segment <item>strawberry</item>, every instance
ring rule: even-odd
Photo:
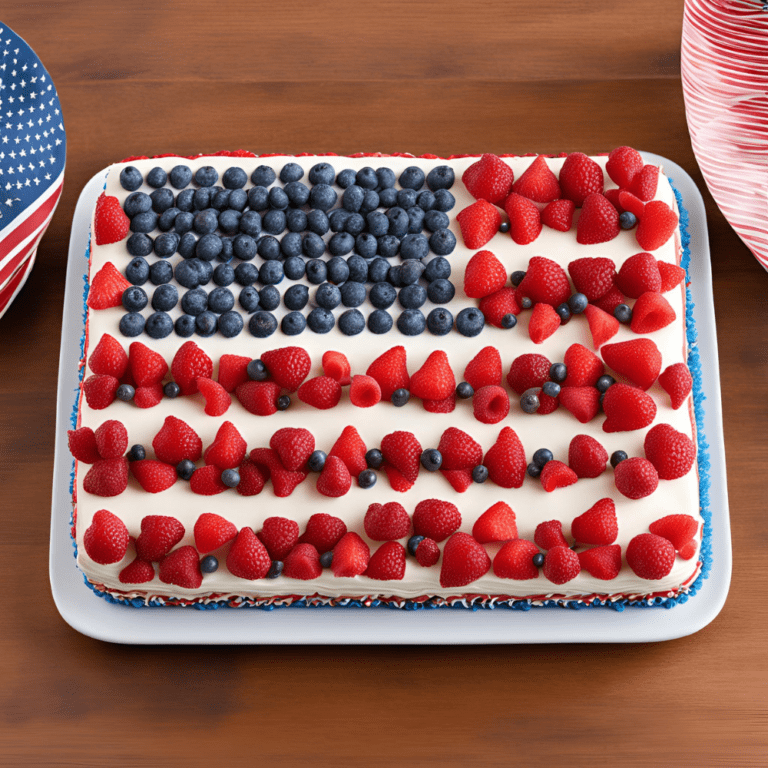
[[[529,336],[534,343],[541,344],[555,332],[559,327],[561,323],[561,318],[551,305],[542,303],[537,303],[534,307],[529,323]]]
[[[500,386],[484,386],[476,391],[472,400],[473,409],[473,413],[476,419],[481,422],[487,424],[495,424],[506,418],[510,409],[509,397],[504,389]]]
[[[133,400],[134,404],[139,408],[145,409],[154,407],[162,401],[164,394],[162,383],[155,384],[136,388]]]
[[[237,536],[237,529],[234,524],[217,514],[211,513],[201,513],[194,525],[194,536],[195,546],[201,554],[206,554],[220,548]]]
[[[180,587],[190,589],[198,589],[202,583],[202,575],[197,551],[191,546],[183,546],[167,555],[160,563],[159,572],[160,581]]]
[[[441,350],[435,350],[429,356],[422,366],[410,378],[410,391],[412,396],[428,400],[442,400],[449,396],[455,389],[456,383],[454,375],[445,352]]]
[[[272,378],[279,386],[291,392],[297,391],[308,375],[311,367],[310,357],[304,349],[294,346],[290,346],[266,352],[261,355],[261,359]]]
[[[230,393],[234,392],[239,385],[249,380],[247,369],[248,364],[251,362],[251,358],[244,356],[226,354],[221,356],[219,363],[218,377],[218,381],[225,390]]]
[[[594,438],[588,435],[580,434],[573,437],[569,445],[568,464],[579,478],[596,478],[605,470],[609,457],[605,448]]]
[[[196,384],[198,389],[205,399],[206,403],[204,411],[208,416],[221,416],[226,412],[231,404],[231,397],[221,384],[209,378],[200,376],[196,380]]]
[[[109,459],[120,458],[126,453],[128,446],[128,435],[125,427],[121,422],[114,420],[107,420],[100,425],[96,430],[94,435],[99,456],[104,459]]]
[[[365,572],[370,559],[370,551],[368,546],[357,533],[347,531],[333,548],[333,557],[331,569],[335,577],[355,577]]]
[[[265,519],[258,537],[266,548],[272,560],[283,561],[288,554],[297,544],[299,537],[299,524],[287,518],[274,516]]]
[[[158,353],[140,342],[132,342],[129,347],[128,364],[133,382],[137,388],[159,384],[163,379],[168,371],[168,366],[164,358]]]
[[[469,193],[478,200],[485,200],[491,203],[500,203],[505,200],[511,189],[514,181],[514,174],[509,165],[496,155],[486,153],[478,160],[467,168],[462,175],[462,180]]]
[[[457,507],[450,502],[436,499],[428,499],[418,502],[413,515],[414,534],[430,538],[437,542],[442,542],[461,527],[462,518]]]
[[[624,209],[620,202],[620,198],[621,190],[617,188],[614,188],[605,190],[603,194],[616,209],[619,214],[623,213]]]
[[[626,298],[614,284],[604,296],[594,301],[594,305],[611,315],[613,315],[615,308],[620,304],[627,303]]]
[[[608,388],[603,398],[603,409],[607,417],[602,429],[607,432],[630,431],[643,428],[651,424],[656,416],[657,408],[652,398],[640,389],[625,384],[617,383]]]
[[[620,205],[623,207],[625,211],[631,212],[636,217],[638,221],[641,220],[645,209],[645,203],[630,192],[626,190],[620,190],[618,197]]]
[[[372,407],[381,401],[381,388],[377,381],[372,377],[365,375],[356,375],[351,378],[350,397],[350,402],[357,407],[366,408]]]
[[[600,393],[595,387],[589,386],[581,386],[577,387],[563,386],[560,391],[559,398],[560,403],[582,423],[587,423],[597,416],[600,408]]]
[[[380,448],[385,461],[385,470],[393,488],[401,492],[410,489],[418,476],[422,449],[421,445],[412,433],[404,431],[397,431],[387,435],[382,439]]]
[[[676,430],[670,424],[657,424],[645,435],[644,448],[646,456],[656,469],[661,479],[670,480],[677,479],[686,475],[692,467],[695,461],[696,451],[693,441],[685,434]]]
[[[674,232],[678,224],[678,216],[665,202],[655,200],[646,204],[636,232],[637,243],[646,251],[653,251],[664,245]]]
[[[436,542],[430,538],[425,538],[416,546],[415,557],[421,567],[432,567],[439,561],[440,555],[440,551]]]
[[[560,265],[545,257],[535,256],[530,259],[525,276],[517,288],[516,295],[518,302],[524,297],[530,298],[533,303],[545,303],[555,307],[567,301],[571,294],[571,290],[567,275]]]
[[[544,467],[541,472],[540,479],[542,486],[546,492],[551,492],[557,489],[569,486],[577,482],[578,478],[574,471],[565,464],[557,460],[550,460]]]
[[[596,546],[578,554],[581,569],[586,571],[593,577],[602,580],[611,580],[617,577],[621,569],[621,549],[620,545]]]
[[[257,495],[263,490],[264,486],[270,475],[269,469],[264,466],[260,466],[256,464],[247,456],[243,461],[238,469],[240,477],[240,482],[237,486],[236,490],[240,495],[247,496]]]
[[[515,539],[506,543],[498,552],[493,561],[493,572],[497,577],[518,580],[525,580],[537,578],[539,574],[538,568],[533,565],[532,559],[534,555],[538,554],[539,550],[534,543],[524,539]]]
[[[127,279],[118,271],[112,262],[108,262],[92,277],[88,294],[87,305],[92,309],[99,310],[121,306],[123,292],[132,286]]]
[[[143,489],[150,493],[158,493],[166,490],[175,484],[178,477],[174,466],[160,461],[148,459],[130,462],[130,469]]]
[[[474,249],[483,248],[499,230],[501,222],[501,215],[496,207],[485,200],[478,200],[457,214],[456,218],[459,224],[464,242],[467,248]]]
[[[548,166],[544,156],[538,155],[514,184],[512,188],[513,192],[538,203],[549,203],[561,197],[560,187],[557,178]]]
[[[514,430],[510,427],[504,427],[500,432],[496,442],[486,453],[483,462],[489,473],[489,479],[501,487],[506,488],[520,488],[523,483],[527,465],[523,446]],[[480,463],[478,458],[473,467]]]
[[[272,483],[275,495],[282,498],[290,495],[300,483],[307,478],[308,472],[303,469],[294,471],[288,470],[283,466],[276,451],[270,448],[255,448],[250,453],[250,459],[261,468],[268,470]]]
[[[369,506],[364,519],[364,528],[367,536],[374,541],[384,541],[404,538],[409,535],[411,528],[411,520],[403,506],[397,502],[389,502],[384,504],[374,503]]]
[[[340,519],[325,513],[315,513],[309,519],[304,533],[300,538],[299,542],[312,544],[321,554],[332,550],[335,546],[347,532],[346,524]]]
[[[135,542],[137,556],[141,559],[150,562],[159,561],[179,543],[185,534],[185,528],[177,519],[171,516],[155,515],[148,515],[142,519],[140,527],[141,531]]]
[[[453,534],[445,545],[440,576],[440,584],[442,588],[449,588],[465,586],[485,575],[491,567],[491,561],[484,547],[468,534],[462,532],[458,532]]]
[[[381,388],[382,399],[389,400],[397,389],[403,388],[408,389],[410,381],[406,365],[406,352],[403,346],[398,345],[385,352],[370,364],[366,373],[377,381]]]
[[[631,298],[637,298],[642,294],[648,291],[659,291],[661,287],[661,277],[657,260],[649,253],[642,252],[632,256],[625,261],[620,268],[616,278],[617,285],[624,294]]]
[[[696,540],[692,539],[682,547],[678,553],[682,560],[689,560],[693,558],[696,554],[698,550],[698,546]]]
[[[441,472],[446,479],[457,493],[464,493],[473,483],[472,472],[470,469],[448,470],[441,469]]]
[[[212,496],[226,491],[228,487],[221,479],[222,470],[214,465],[209,465],[195,470],[190,480],[190,490],[195,494],[207,496]]]
[[[299,387],[298,394],[298,398],[303,402],[315,408],[322,410],[326,410],[335,407],[339,403],[342,392],[341,385],[333,378],[326,376],[318,376],[306,381]]]
[[[304,543],[295,546],[289,553],[285,559],[283,571],[283,576],[301,580],[310,580],[319,577],[322,573],[322,567],[320,563],[320,557],[316,548],[310,544]]]
[[[629,185],[626,185],[629,191],[639,199],[645,202],[652,201],[655,196],[657,189],[660,169],[656,166],[650,165],[644,165],[642,169],[636,174]]]
[[[658,472],[649,460],[639,457],[631,457],[619,463],[614,470],[616,487],[626,497],[635,500],[649,496],[657,489],[659,481]]]
[[[604,366],[602,362],[596,355],[581,344],[574,343],[566,350],[563,360],[567,369],[567,375],[562,387],[575,387],[594,386],[604,371]]]
[[[315,439],[311,432],[304,428],[296,428],[286,427],[275,432],[270,440],[269,446],[277,452],[283,466],[290,471],[296,471],[304,468],[310,456],[315,449]]]
[[[595,306],[590,304],[586,308],[584,312],[588,322],[593,341],[593,345],[596,350],[616,335],[619,329],[619,322],[614,316]]]
[[[559,546],[551,549],[547,552],[542,570],[543,575],[551,582],[558,585],[564,584],[578,576],[581,570],[580,560],[575,552],[569,548],[564,546]]]
[[[103,497],[111,497],[119,495],[127,488],[128,478],[128,463],[125,457],[111,459],[101,459],[95,462],[86,474],[83,484],[84,490],[88,493]]]
[[[90,427],[81,427],[76,430],[68,430],[68,444],[70,452],[75,459],[84,463],[93,464],[101,458],[98,449],[94,432]]]
[[[438,445],[438,450],[441,454],[443,459],[441,469],[446,470],[471,469],[480,464],[482,460],[482,447],[467,433],[455,427],[449,427],[443,432]]]
[[[351,381],[351,367],[348,358],[341,352],[328,350],[323,354],[322,361],[323,374],[337,380],[341,386],[349,385]]]
[[[114,401],[119,382],[117,378],[107,375],[93,374],[83,381],[83,390],[86,401],[89,407],[94,410],[102,410],[106,408]]]
[[[619,221],[619,215],[616,209],[608,199],[601,194],[593,193],[587,196],[583,203],[581,214],[577,222],[577,242],[581,244],[594,244],[607,242],[616,238],[620,232]]]
[[[673,544],[663,537],[649,533],[645,533],[635,536],[629,543],[626,550],[627,564],[638,577],[649,580],[657,580],[665,577],[671,572],[675,559],[675,550]]]
[[[504,203],[505,210],[510,220],[510,234],[515,243],[523,246],[536,240],[542,229],[541,214],[535,203],[515,193],[511,193]]]
[[[516,298],[515,288],[505,287],[483,298],[479,302],[479,308],[484,316],[486,323],[498,328],[502,328],[502,320],[506,314],[518,315],[522,310]]]
[[[684,514],[671,514],[654,521],[649,527],[651,533],[663,537],[671,542],[676,550],[680,551],[691,541],[698,531],[699,525],[697,521],[692,516]]]
[[[629,187],[635,177],[643,168],[643,161],[639,152],[631,147],[625,146],[620,146],[613,150],[609,155],[606,165],[606,171],[611,179],[620,187],[626,188]]]
[[[604,186],[603,171],[596,162],[581,152],[575,152],[568,155],[563,164],[559,176],[559,181],[562,192],[562,197],[573,201],[577,207],[581,207],[586,197],[593,192],[602,194]]]
[[[245,456],[247,448],[246,442],[232,422],[226,420],[219,428],[213,442],[206,449],[203,457],[206,464],[215,466],[222,470],[239,467]]]
[[[271,561],[267,550],[250,527],[245,527],[240,530],[231,547],[226,559],[226,564],[231,574],[237,577],[250,580],[262,579],[266,576],[271,566]]]
[[[654,332],[671,324],[676,318],[676,313],[669,303],[660,293],[650,292],[641,295],[634,304],[630,327],[633,332],[640,334],[646,334]]]
[[[502,364],[499,352],[495,347],[488,346],[481,349],[467,365],[464,372],[464,378],[476,391],[485,386],[500,386],[502,378]]]
[[[519,396],[529,389],[539,387],[549,380],[549,375],[551,363],[545,356],[534,353],[528,353],[519,356],[514,360],[506,377],[508,384]]]
[[[676,410],[683,404],[690,394],[692,390],[692,377],[688,368],[685,363],[680,362],[669,366],[661,373],[658,379],[660,386],[670,395],[672,408]]]
[[[575,212],[575,204],[570,200],[559,199],[547,204],[541,214],[541,223],[557,231],[566,232],[570,230]]]
[[[495,255],[491,251],[482,250],[473,255],[466,266],[464,276],[464,293],[471,298],[481,298],[489,295],[504,287],[507,279],[507,273],[505,268]]]
[[[341,459],[347,467],[351,475],[357,476],[367,468],[366,454],[367,448],[355,427],[351,426],[346,426],[336,441],[328,455],[337,457]]]
[[[584,294],[591,303],[603,297],[613,287],[616,276],[615,264],[612,259],[603,257],[585,257],[574,260],[568,264],[568,272],[577,291]]]
[[[618,524],[614,501],[608,497],[598,500],[590,509],[573,519],[571,527],[571,534],[575,541],[581,544],[604,545],[614,544],[618,536]]]
[[[562,525],[560,521],[556,520],[551,520],[540,523],[536,528],[534,534],[534,540],[537,546],[544,550],[549,550],[559,546],[568,547],[568,543],[562,532]]]
[[[660,293],[665,293],[671,290],[680,284],[686,278],[686,272],[681,266],[664,261],[658,261],[657,263],[661,278],[661,286],[659,290]]]
[[[487,509],[476,521],[472,530],[472,536],[481,544],[511,540],[517,538],[518,534],[515,514],[511,507],[503,501],[499,501]]]
[[[281,389],[279,385],[274,382],[266,381],[261,382],[255,381],[246,381],[235,388],[235,395],[242,406],[250,413],[261,416],[271,415],[277,412],[277,400],[280,395]]]
[[[194,395],[197,391],[196,379],[200,376],[208,378],[212,378],[213,365],[209,356],[193,341],[186,341],[177,351],[173,359],[171,367],[172,376],[181,389],[181,395]]]
[[[154,568],[152,564],[142,560],[135,558],[132,562],[123,568],[119,573],[118,578],[121,583],[128,584],[137,584],[146,583],[153,580],[155,576]]]
[[[332,456],[328,456],[323,469],[318,478],[316,487],[318,492],[324,496],[331,497],[340,497],[348,493],[351,487],[352,481],[350,473],[345,464],[340,458]]]
[[[113,196],[107,196],[103,191],[98,197],[95,209],[94,232],[97,245],[104,245],[118,242],[127,236],[130,230],[130,220],[121,207],[119,200]]]
[[[94,514],[91,524],[85,531],[83,541],[86,554],[95,562],[102,565],[113,564],[123,559],[126,553],[130,537],[127,528],[120,518],[106,510],[99,510]]]
[[[378,548],[370,558],[366,569],[363,575],[376,580],[402,580],[405,574],[406,558],[406,551],[401,543],[394,541],[387,541]]]
[[[108,375],[121,380],[128,368],[128,357],[122,346],[113,336],[104,333],[88,359],[89,365],[94,374]]]
[[[540,389],[536,389],[534,393],[539,399],[540,405],[536,413],[539,415],[546,415],[555,411],[559,406],[559,397],[552,397],[546,394]]]
[[[660,351],[654,341],[644,338],[608,345],[602,349],[602,353],[604,360],[613,370],[629,379],[632,383],[644,390],[649,389],[658,378],[661,367],[662,359]]]
[[[202,452],[202,441],[195,431],[187,424],[174,416],[167,416],[162,427],[153,440],[152,443],[157,459],[175,465],[184,459],[188,459],[194,462],[201,458]]]

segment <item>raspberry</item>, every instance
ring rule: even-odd
[[[689,560],[693,558],[696,554],[698,550],[698,546],[695,540],[693,539],[686,544],[682,547],[678,553],[682,560]]]
[[[594,547],[582,552],[578,553],[581,570],[586,570],[592,577],[602,580],[611,580],[617,577],[621,569],[621,548],[618,544]]]
[[[218,431],[214,440],[205,451],[203,457],[206,464],[215,466],[222,470],[227,469],[233,469],[239,466],[243,460],[247,449],[246,443],[232,422],[224,421]]]
[[[540,479],[542,486],[546,492],[551,492],[557,489],[569,486],[577,482],[578,478],[574,471],[565,464],[557,460],[550,460],[544,467],[541,472]]]
[[[618,464],[615,469],[615,481],[616,487],[625,497],[636,500],[647,497],[657,489],[659,481],[658,472],[649,460],[638,457],[631,457]]]
[[[135,542],[137,556],[141,559],[150,562],[160,561],[184,536],[185,528],[177,519],[171,516],[155,515],[147,515],[141,521],[141,531]]]
[[[412,433],[404,431],[397,431],[387,435],[382,439],[380,448],[385,461],[385,467],[391,484],[395,490],[402,492],[411,488],[418,475],[422,450],[421,445]]]
[[[119,272],[112,262],[107,262],[96,274],[92,279],[89,289],[87,301],[88,307],[98,310],[122,306],[122,293],[131,286],[127,279]]]
[[[217,514],[211,513],[202,513],[194,524],[194,536],[195,546],[201,554],[212,552],[237,537],[237,529],[234,524]]]
[[[606,467],[609,457],[607,451],[595,438],[582,434],[573,437],[569,445],[568,464],[579,478],[595,478],[602,474]]]
[[[238,400],[248,412],[261,416],[267,416],[277,412],[277,400],[280,395],[281,389],[279,385],[274,382],[266,381],[262,382],[252,381],[246,381],[236,387],[235,394]]]
[[[507,279],[507,273],[505,268],[495,255],[491,251],[482,250],[473,255],[466,266],[464,276],[464,293],[471,298],[481,298],[489,295],[504,287]]]
[[[403,506],[397,502],[389,502],[385,504],[374,503],[369,506],[364,519],[364,528],[367,536],[375,541],[384,541],[404,538],[409,535],[411,528],[411,520]]]
[[[615,264],[612,259],[603,257],[583,257],[570,262],[568,266],[568,272],[577,291],[584,294],[591,303],[601,298],[613,287],[616,274]]]
[[[97,245],[104,245],[118,242],[127,236],[130,230],[130,220],[121,207],[119,200],[113,196],[107,196],[103,191],[98,197],[95,209],[94,232]]]
[[[456,403],[456,393],[452,392],[448,397],[442,400],[423,400],[422,405],[425,410],[431,413],[450,413],[455,409]]]
[[[541,344],[555,332],[561,323],[561,318],[550,304],[537,303],[534,307],[529,323],[529,336],[534,343]]]
[[[639,152],[631,147],[625,146],[619,146],[610,153],[606,166],[606,171],[611,179],[620,187],[625,188],[629,186],[634,178],[643,169],[643,161]]]
[[[686,475],[691,469],[695,461],[696,451],[694,444],[688,436],[676,430],[669,424],[657,424],[645,435],[644,448],[647,459],[651,462],[658,472],[659,478],[666,480],[678,479]]]
[[[90,427],[81,427],[76,430],[68,430],[68,444],[70,452],[75,459],[84,463],[93,464],[101,458],[98,449],[94,432]]]
[[[272,449],[276,451],[283,466],[290,471],[296,471],[304,468],[310,456],[315,449],[315,439],[311,432],[304,428],[295,428],[287,427],[279,430],[273,434],[269,444]]]
[[[87,378],[83,383],[83,390],[86,401],[89,407],[94,410],[102,410],[109,406],[115,399],[115,394],[119,385],[118,379],[112,376],[95,374]]]
[[[430,538],[424,538],[417,546],[415,554],[416,559],[420,566],[425,567],[432,567],[439,561],[440,555],[440,551],[436,542]]]
[[[675,549],[671,542],[660,536],[649,533],[643,533],[636,536],[630,541],[626,551],[626,560],[631,569],[638,577],[649,580],[657,580],[665,577],[671,572],[675,559]]]
[[[415,534],[430,538],[437,542],[442,542],[461,527],[462,518],[457,507],[450,502],[436,499],[426,499],[418,503],[413,514],[413,525]]]
[[[130,538],[126,527],[120,518],[106,510],[100,510],[95,513],[91,523],[85,532],[83,541],[86,554],[96,563],[106,565],[118,562],[125,556]]]
[[[678,216],[665,202],[655,200],[646,204],[636,232],[637,243],[646,251],[653,251],[664,245],[677,228]]]
[[[164,394],[162,384],[159,383],[136,388],[133,400],[134,404],[139,408],[145,409],[154,407],[162,401]]]
[[[604,296],[594,302],[594,305],[601,309],[609,314],[613,315],[615,308],[620,304],[627,303],[625,297],[618,288],[614,285]]]
[[[489,479],[501,487],[506,488],[520,488],[523,483],[527,465],[523,446],[514,430],[510,427],[503,427],[495,443],[486,453],[483,462],[489,473]],[[479,458],[473,465],[479,464]]]
[[[435,350],[429,356],[420,369],[411,376],[410,385],[411,394],[422,399],[433,400],[442,400],[449,396],[455,389],[456,383],[454,375],[445,352],[441,350]]]
[[[641,295],[635,303],[630,326],[632,331],[639,334],[646,334],[654,332],[671,324],[676,318],[676,313],[669,303],[660,293],[649,292]]]
[[[318,478],[316,486],[318,492],[324,496],[331,497],[340,497],[348,493],[351,487],[352,481],[350,473],[345,464],[340,458],[332,456],[328,456],[323,469]]]
[[[535,203],[520,195],[511,193],[504,204],[505,210],[510,220],[510,234],[515,243],[522,245],[528,244],[536,240],[542,230],[541,215]]]
[[[378,580],[402,580],[405,574],[406,558],[406,551],[401,543],[394,541],[387,541],[378,548],[370,558],[364,575],[370,578]]]
[[[503,501],[499,501],[487,509],[476,521],[472,530],[472,536],[481,544],[511,540],[517,538],[518,534],[515,514],[511,507]]]
[[[495,347],[487,346],[480,350],[468,364],[464,372],[464,378],[476,391],[485,386],[501,386],[502,374],[502,364],[499,352]]]
[[[545,303],[555,307],[568,300],[571,293],[570,284],[566,273],[560,265],[545,257],[535,256],[530,259],[525,277],[517,288],[516,295],[518,302],[524,297],[530,298],[533,303]]]
[[[486,153],[478,160],[467,168],[462,175],[462,180],[469,193],[478,200],[486,200],[491,203],[500,203],[505,200],[511,189],[514,181],[514,174],[509,165],[496,155]]]
[[[187,424],[174,416],[167,416],[162,427],[155,437],[152,442],[156,457],[160,460],[170,464],[175,465],[184,459],[188,459],[194,462],[200,459],[202,452],[202,441],[195,431]]]
[[[619,214],[623,213],[625,209],[621,204],[620,200],[620,196],[621,190],[616,188],[612,188],[604,191],[604,195],[611,203],[616,209]]]
[[[193,341],[188,341],[181,346],[174,357],[171,366],[172,375],[175,381],[180,386],[182,396],[194,394],[198,391],[196,381],[199,376],[211,378],[213,369],[212,359]]]
[[[118,576],[120,582],[126,584],[137,584],[146,583],[153,580],[155,576],[154,568],[151,564],[136,558],[121,570]]]
[[[342,391],[341,386],[336,380],[327,376],[319,376],[308,380],[299,387],[298,394],[298,398],[303,402],[315,408],[322,410],[326,410],[335,407],[339,403]]]
[[[154,493],[158,493],[166,490],[175,484],[178,477],[175,467],[160,461],[148,459],[131,462],[130,469],[145,492]]]
[[[348,358],[343,353],[329,350],[323,354],[322,361],[323,374],[337,380],[341,386],[349,385],[351,380],[351,367]]]
[[[218,377],[218,381],[227,392],[232,393],[239,385],[244,383],[249,380],[247,372],[247,366],[251,362],[251,358],[237,355],[226,354],[221,356],[219,364]]]
[[[479,200],[457,214],[456,218],[459,224],[464,242],[467,248],[475,250],[482,247],[489,242],[498,231],[501,223],[501,215],[496,207],[485,200]]]
[[[559,546],[568,547],[568,543],[562,532],[562,525],[560,521],[556,520],[550,520],[539,524],[535,529],[534,540],[537,546],[545,551]]]
[[[315,513],[310,517],[305,530],[299,542],[312,544],[321,553],[330,552],[347,532],[346,524],[340,519],[325,513]]]
[[[335,577],[352,577],[360,575],[366,570],[370,559],[370,551],[368,546],[357,533],[349,532],[343,535],[333,549],[333,557],[331,569]]]
[[[595,387],[589,386],[581,386],[577,387],[569,386],[563,386],[560,391],[559,398],[560,403],[582,423],[587,423],[597,416],[600,408],[600,393]]]
[[[649,389],[657,379],[661,370],[662,356],[655,342],[649,339],[643,338],[609,345],[603,348],[602,353],[604,360],[613,370],[629,379],[634,384],[644,390]]]
[[[661,287],[659,290],[660,293],[665,293],[671,290],[680,284],[686,278],[686,273],[684,269],[678,265],[663,261],[658,261],[657,263],[661,278]]]
[[[591,508],[574,519],[571,526],[571,534],[577,543],[581,544],[604,545],[614,544],[618,536],[618,522],[613,500],[609,498],[603,498],[596,502]]]
[[[519,356],[514,360],[506,377],[509,385],[518,395],[522,395],[527,389],[540,387],[549,380],[549,373],[552,363],[543,355],[532,353],[528,353]]]
[[[464,493],[473,483],[472,473],[470,469],[448,470],[441,469],[441,472],[457,493]]]
[[[352,426],[346,426],[328,454],[331,456],[336,456],[342,460],[352,475],[357,476],[367,468],[367,462],[365,457],[367,449],[356,428]]]
[[[455,427],[449,427],[443,433],[437,447],[443,458],[441,469],[446,470],[471,469],[480,464],[482,460],[482,447],[467,433]]]
[[[190,480],[190,490],[194,493],[199,495],[210,496],[216,495],[227,490],[228,486],[225,485],[221,479],[222,470],[212,464],[195,470]]]
[[[602,194],[604,186],[603,171],[596,162],[581,152],[575,152],[568,155],[564,162],[559,175],[559,181],[562,192],[562,197],[573,201],[577,207],[581,207],[586,197],[593,192]]]
[[[543,575],[550,581],[555,584],[560,585],[572,580],[579,575],[581,568],[580,562],[576,553],[568,547],[562,546],[558,546],[548,551],[545,557],[545,561],[542,570]]]
[[[266,352],[261,355],[261,359],[272,378],[279,386],[291,392],[298,390],[308,375],[311,367],[311,359],[305,350],[299,347],[290,346]]]
[[[593,345],[596,350],[616,335],[619,329],[619,322],[614,316],[595,306],[590,304],[586,308],[584,313],[588,322],[593,341]]]
[[[297,544],[299,537],[299,524],[287,518],[274,516],[265,519],[258,537],[266,548],[272,560],[278,560],[283,561],[288,554]]]
[[[257,465],[247,456],[241,464],[238,470],[240,475],[240,482],[236,489],[239,494],[245,496],[250,496],[257,495],[263,490],[264,486],[270,475],[268,468]]]
[[[206,403],[204,410],[207,415],[212,416],[221,416],[226,412],[231,404],[231,397],[221,384],[209,378],[200,376],[196,380],[196,384],[198,389],[205,399]]]
[[[301,580],[310,580],[319,577],[322,573],[319,554],[316,548],[310,544],[304,543],[296,546],[291,550],[285,559],[283,571],[283,576]]]
[[[577,242],[581,244],[594,244],[607,242],[617,237],[620,231],[619,222],[619,215],[616,209],[608,199],[601,194],[594,193],[588,195],[584,201],[581,214],[577,222]]]
[[[251,451],[250,456],[251,460],[260,467],[267,469],[271,478],[275,495],[279,497],[288,497],[300,483],[306,479],[308,474],[306,470],[302,469],[294,471],[288,470],[283,466],[276,451],[270,448],[256,448]]]
[[[549,203],[561,197],[560,186],[556,177],[547,164],[544,156],[538,155],[513,185],[512,191],[535,202],[542,203]]]
[[[555,411],[559,406],[559,397],[552,397],[544,393],[541,389],[537,389],[534,394],[539,398],[540,405],[536,413],[539,415],[546,415]]]
[[[624,210],[632,213],[636,217],[638,221],[641,220],[645,209],[645,203],[630,192],[626,190],[619,190],[618,198],[620,204]]]
[[[493,570],[496,577],[518,580],[525,580],[537,578],[539,574],[538,568],[533,565],[532,559],[534,555],[538,554],[539,550],[534,543],[524,539],[516,539],[506,543],[496,555],[493,561]]]
[[[189,589],[198,589],[202,583],[202,574],[200,567],[198,553],[192,546],[183,546],[167,555],[160,563],[159,572],[159,577],[162,582]]]
[[[118,379],[122,378],[128,368],[128,358],[122,346],[113,336],[104,333],[88,359],[89,365],[93,373],[112,376]]]
[[[634,177],[628,186],[628,191],[644,202],[652,201],[656,193],[658,184],[659,170],[658,166],[649,165],[645,165]]]
[[[547,204],[541,214],[541,223],[557,231],[566,232],[570,230],[575,212],[575,205],[573,201],[560,199]]]
[[[672,408],[676,410],[683,404],[690,394],[692,390],[692,377],[688,368],[685,363],[680,362],[669,366],[661,373],[658,379],[660,386],[670,395]]]
[[[479,304],[479,308],[488,324],[498,328],[502,328],[502,320],[505,315],[509,314],[518,315],[522,311],[520,306],[517,301],[515,290],[510,287],[505,287],[481,299]]]
[[[487,424],[495,424],[506,418],[510,409],[510,405],[509,398],[505,390],[500,386],[484,386],[475,392],[473,399],[473,412],[476,419],[481,422]]]
[[[463,587],[485,575],[491,567],[491,561],[484,547],[468,534],[457,532],[452,535],[444,547],[443,558],[440,576],[440,585],[444,588]]]
[[[381,388],[374,378],[366,375],[356,375],[351,379],[350,396],[350,402],[357,407],[366,408],[372,407],[381,401]]]
[[[125,457],[111,459],[101,459],[95,462],[89,470],[84,479],[83,484],[84,490],[88,493],[103,497],[111,497],[119,495],[127,488],[128,478],[128,463]]]
[[[381,388],[382,399],[389,400],[396,389],[404,388],[408,389],[410,380],[406,364],[406,352],[404,346],[395,346],[374,360],[369,366],[366,373],[377,381]]]
[[[637,298],[644,293],[650,291],[658,292],[661,287],[661,277],[657,260],[649,253],[641,252],[630,257],[623,263],[618,272],[616,280],[617,285],[624,294],[631,298]]]
[[[250,580],[265,578],[271,566],[271,561],[267,550],[250,527],[245,527],[240,530],[227,555],[226,564],[231,574],[237,577]]]
[[[649,527],[651,533],[662,537],[670,541],[676,550],[681,550],[691,541],[698,531],[699,524],[692,516],[684,514],[668,515],[652,523]]]
[[[643,428],[651,424],[655,418],[657,410],[656,405],[652,398],[640,389],[624,384],[617,383],[608,388],[603,398],[603,409],[607,417],[603,425],[603,431],[608,432],[630,431]]]
[[[158,353],[140,342],[132,342],[129,348],[128,363],[133,382],[137,388],[150,386],[158,384],[162,381],[168,371],[168,366],[164,358]]]

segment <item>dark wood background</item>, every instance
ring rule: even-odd
[[[635,0],[631,3],[567,0],[362,3],[358,0],[330,3],[16,3],[5,1],[0,14],[40,55],[59,89],[69,144],[65,189],[29,282],[0,324],[0,580],[3,606],[0,637],[0,765],[68,766],[297,764],[324,765],[591,765],[762,766],[768,762],[767,638],[768,447],[766,435],[768,277],[718,212],[701,179],[687,133],[679,70],[682,0]],[[729,600],[718,619],[694,636],[658,645],[417,648],[182,648],[113,646],[80,636],[62,621],[49,594],[48,559],[56,381],[67,245],[75,202],[84,184],[101,167],[129,155],[245,148],[257,151],[543,152],[608,150],[622,143],[669,156],[691,173],[707,199],[721,360],[735,570]]]

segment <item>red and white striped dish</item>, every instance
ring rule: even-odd
[[[711,194],[728,221],[764,267],[768,270],[768,4],[760,0],[685,0],[681,56],[682,79],[687,118],[694,152]]]
[[[0,291],[0,319],[4,315],[17,295],[24,285],[35,263],[36,249],[27,260],[21,264],[17,270],[6,284]]]

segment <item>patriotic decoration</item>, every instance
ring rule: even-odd
[[[33,50],[14,32],[0,22],[0,318],[22,287],[32,269],[38,245],[51,219],[62,191],[66,151],[66,140],[60,103],[51,77]]]
[[[683,26],[681,68],[687,118],[694,152],[711,194],[728,221],[764,267],[768,268],[768,94],[768,3],[763,0],[686,0]]]

